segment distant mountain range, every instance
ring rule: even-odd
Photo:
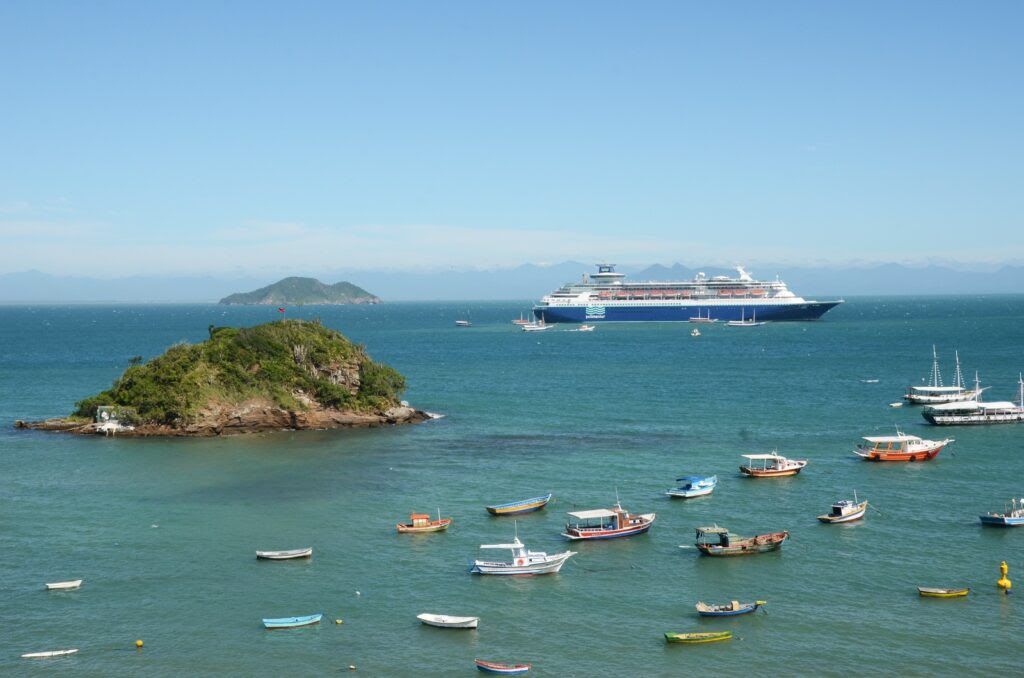
[[[381,299],[361,288],[345,281],[330,285],[325,284],[314,278],[300,277],[287,277],[277,282],[250,292],[232,294],[221,299],[219,304],[238,305],[303,305],[326,304],[373,304],[380,303]]]
[[[926,295],[1024,293],[1024,266],[1007,265],[993,271],[974,271],[935,265],[919,267],[882,263],[845,267],[801,267],[753,263],[748,269],[756,279],[773,279],[778,275],[795,293],[808,298],[835,298],[859,295]],[[572,261],[550,266],[527,264],[513,268],[478,271],[447,271],[415,272],[338,270],[310,272],[320,278],[353,280],[385,300],[535,300],[565,283],[595,270],[593,265]],[[183,302],[213,302],[241,289],[254,289],[268,284],[267,277],[243,276],[136,276],[108,279],[51,275],[37,271],[0,274],[0,303]],[[622,266],[618,268],[635,280],[691,279],[699,270],[709,275],[735,275],[735,270],[713,267],[690,268],[677,263],[670,267],[655,265],[646,268]]]

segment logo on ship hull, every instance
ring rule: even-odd
[[[587,305],[585,311],[585,319],[605,319],[605,306],[595,306]]]

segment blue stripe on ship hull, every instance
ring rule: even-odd
[[[652,322],[688,322],[691,317],[704,316],[721,321],[749,319],[756,313],[756,321],[798,321],[815,320],[841,302],[811,302],[787,305],[711,306],[604,306],[604,317],[587,317],[586,307],[534,307],[533,312],[536,319],[542,319],[548,323],[583,323],[641,321]]]

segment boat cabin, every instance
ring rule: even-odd
[[[582,532],[590,530],[599,531],[620,529],[628,524],[624,522],[628,515],[623,509],[619,508],[617,510],[603,509],[588,510],[568,513],[576,521],[568,526]],[[635,523],[640,524],[638,518]]]
[[[427,514],[416,514],[414,513],[410,515],[411,526],[416,527],[425,527],[431,524],[431,516]]]
[[[731,545],[731,540],[739,540],[744,538],[728,531],[728,529],[715,526],[709,527],[700,527],[696,528],[696,538],[698,544],[727,547]]]

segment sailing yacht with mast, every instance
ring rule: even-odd
[[[928,385],[920,386],[910,386],[903,398],[910,404],[922,404],[927,405],[976,400],[980,395],[980,389],[972,389],[964,387],[958,352],[955,352],[956,367],[955,378],[955,384],[951,386],[944,386],[939,368],[937,353],[933,344],[933,362],[931,376]]]

